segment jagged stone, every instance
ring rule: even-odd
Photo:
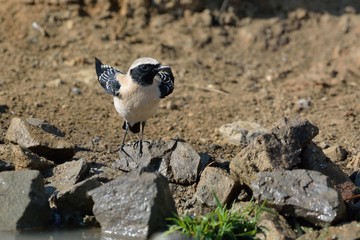
[[[231,203],[236,197],[236,193],[240,192],[239,191],[238,186],[239,185],[236,181],[232,179],[228,173],[224,170],[219,168],[212,167],[208,167],[202,172],[200,180],[197,186],[197,189],[194,195],[199,202],[208,206],[217,206],[214,197],[214,193],[222,205]]]
[[[29,118],[25,120],[18,118],[13,118],[7,131],[5,138],[8,141],[19,145],[24,148],[27,148],[38,155],[54,161],[57,163],[63,162],[71,159],[74,155],[74,146],[70,143],[64,139],[64,135],[59,129],[45,121],[39,119],[33,118]]]
[[[344,224],[337,226],[333,226],[317,231],[310,231],[296,239],[299,240],[306,240],[310,239],[315,240],[334,239],[345,240],[358,240],[360,236],[360,222],[354,221],[353,222]]]
[[[258,173],[257,178],[252,182],[251,187],[255,199],[262,201],[266,201],[267,204],[273,207],[283,214],[290,216],[303,218],[312,223],[319,225],[324,225],[335,222],[338,220],[343,219],[346,213],[346,209],[340,194],[336,190],[328,177],[316,171],[302,170],[293,170],[291,171],[279,171]]]
[[[68,186],[67,188],[60,191],[56,193],[53,203],[60,212],[73,215],[78,213],[82,215],[92,215],[92,210],[94,203],[91,197],[88,192],[102,185],[98,180],[94,179],[87,179],[72,186]]]
[[[89,171],[89,167],[84,159],[78,159],[80,160],[75,160],[58,165],[46,172],[44,174],[48,183],[47,186],[51,186],[55,190],[61,191],[65,189],[68,189],[77,183],[83,180],[86,175]]]
[[[241,121],[236,121],[238,122],[228,123],[223,125],[219,128],[219,132],[227,139],[227,141],[235,145],[246,146],[252,142],[256,137],[269,131],[258,124],[253,122]]]
[[[144,172],[141,173],[137,171],[119,177],[112,181],[90,192],[94,202],[94,206],[93,211],[95,216],[102,228],[103,236],[108,237],[114,237],[124,239],[147,239],[153,234],[166,228],[166,219],[173,216],[176,211],[175,204],[170,191],[166,178],[159,174]]]
[[[196,182],[198,178],[201,167],[205,167],[210,159],[205,155],[200,155],[192,148],[190,144],[179,141],[172,140],[167,142],[160,140],[155,141],[143,142],[143,152],[141,156],[139,156],[139,150],[133,145],[125,145],[124,150],[120,150],[120,159],[115,163],[115,167],[127,171],[133,170],[139,168],[143,168],[149,171],[157,171],[168,178],[169,182],[188,185]]]
[[[354,183],[350,179],[347,174],[342,171],[340,167],[330,160],[323,152],[321,148],[317,146],[312,142],[306,146],[303,150],[300,156],[301,160],[300,168],[317,171],[327,176],[332,180],[336,187],[340,192],[343,198],[346,199],[352,196],[352,192],[355,191],[356,187]]]
[[[310,123],[306,120],[296,118],[292,119],[282,118],[273,129],[271,133],[265,133],[259,136],[239,153],[235,157],[230,163],[230,171],[233,176],[241,182],[249,185],[254,178],[257,172],[280,170],[287,170],[292,169],[300,164],[301,161],[300,156],[302,150],[318,132],[318,128]]]
[[[273,239],[280,240],[290,240],[298,238],[296,234],[288,224],[284,217],[277,213],[273,213],[265,211],[261,214],[261,216],[257,225],[260,231],[257,233],[255,238],[261,240]]]
[[[348,153],[341,145],[334,145],[336,146],[332,146],[323,150],[324,154],[330,159],[335,162],[340,162],[346,160]]]

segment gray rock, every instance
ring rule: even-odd
[[[86,175],[89,171],[89,167],[84,159],[78,159],[80,160],[75,160],[58,165],[46,172],[44,174],[48,183],[47,186],[51,186],[59,191],[66,190],[70,188],[77,183],[83,180]]]
[[[176,212],[175,204],[170,191],[166,178],[159,174],[135,171],[128,174],[121,176],[110,182],[90,192],[95,204],[93,210],[95,216],[102,228],[103,236],[108,237],[114,237],[124,239],[146,239],[156,232],[163,230],[166,226],[166,219],[173,216]]]
[[[284,145],[288,146],[290,151],[299,149],[305,147],[317,134],[318,136],[319,131],[318,127],[313,125],[307,120],[300,118],[296,117],[292,118],[288,118],[284,117],[277,122],[271,131],[273,135],[280,139],[283,144]]]
[[[124,146],[124,150],[120,150],[120,159],[115,163],[115,167],[126,171],[130,171],[139,168],[144,168],[148,171],[157,171],[168,178],[169,182],[187,185],[192,184],[196,182],[201,168],[206,166],[206,161],[210,161],[206,155],[202,155],[203,158],[192,148],[190,144],[173,140],[166,142],[160,140],[143,143],[143,153],[141,157],[138,156],[139,150],[131,144]]]
[[[301,161],[300,156],[302,150],[318,132],[318,128],[314,126],[305,120],[295,118],[290,120],[284,117],[272,130],[272,133],[266,133],[259,136],[239,153],[235,157],[230,163],[230,171],[232,175],[243,183],[249,185],[254,178],[257,172],[280,170],[287,170],[292,169],[300,164]]]
[[[227,141],[233,144],[242,146],[246,146],[252,142],[256,137],[262,134],[269,132],[269,131],[258,124],[253,122],[243,121],[239,121],[222,125],[219,129],[219,131]]]
[[[318,172],[306,170],[293,170],[291,171],[286,171],[264,172],[258,174],[256,179],[252,182],[251,186],[255,199],[262,201],[266,200],[267,204],[273,207],[282,213],[288,216],[303,218],[308,221],[318,225],[325,225],[334,222],[343,218],[346,212],[345,206],[340,194],[335,189],[328,177]]]
[[[347,199],[348,197],[352,196],[352,193],[356,188],[355,184],[351,181],[347,174],[342,171],[340,167],[333,162],[323,153],[322,149],[311,142],[311,143],[306,146],[303,150],[300,156],[301,160],[300,168],[317,171],[329,177],[335,185],[342,195],[343,199]]]
[[[292,229],[288,224],[285,218],[279,214],[277,213],[273,213],[265,211],[261,214],[261,216],[257,225],[260,230],[256,235],[255,239],[264,240],[270,239],[283,240],[287,240],[296,239],[297,237],[296,233]]]
[[[58,129],[54,126],[42,120],[34,118],[29,118],[25,120],[18,118],[13,118],[8,129],[7,133],[5,137],[6,140],[19,145],[30,150],[38,155],[54,161],[58,163],[66,161],[71,159],[74,155],[74,146],[70,143],[64,139],[64,134]]]
[[[345,240],[358,240],[360,236],[360,222],[354,221],[349,223],[348,223],[337,226],[333,226],[317,231],[310,231],[296,239],[299,240],[306,240],[310,239],[315,240],[334,239]]]
[[[79,213],[83,215],[87,214],[88,215],[92,215],[92,210],[94,203],[91,197],[88,193],[89,191],[94,189],[102,185],[98,180],[94,179],[87,179],[74,185],[60,191],[56,193],[54,198],[53,203],[60,212],[65,213],[75,214]]]
[[[337,145],[330,147],[323,150],[324,154],[333,161],[336,162],[340,162],[346,160],[348,153],[341,145]]]
[[[0,203],[0,230],[15,230],[36,229],[46,227],[49,222],[50,210],[47,199],[44,192],[44,187],[43,178],[39,172],[35,170],[27,170],[23,171],[0,172]]]
[[[217,206],[217,205],[214,199],[214,193],[222,205],[231,203],[236,197],[238,192],[239,192],[238,183],[230,177],[230,176],[225,170],[218,168],[212,167],[208,167],[202,172],[200,180],[197,186],[197,189],[194,196],[200,202],[208,206],[213,207]]]

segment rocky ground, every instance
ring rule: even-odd
[[[34,0],[12,1],[0,0],[0,157],[2,170],[38,169],[42,174],[30,172],[20,178],[34,185],[23,186],[31,192],[35,185],[44,201],[49,197],[51,210],[38,221],[52,215],[53,224],[59,225],[82,221],[93,223],[92,199],[85,193],[141,165],[164,172],[170,183],[169,188],[175,204],[178,212],[203,212],[213,205],[206,188],[210,184],[216,186],[216,177],[222,179],[219,189],[223,189],[223,202],[248,200],[252,194],[258,199],[273,199],[287,204],[273,206],[286,217],[291,230],[295,224],[288,219],[304,219],[317,229],[330,224],[335,224],[356,220],[357,199],[356,186],[360,181],[356,174],[360,166],[360,99],[360,52],[358,45],[360,31],[359,16],[360,4],[355,1],[260,1],[129,1],[107,1]],[[175,92],[163,101],[157,115],[148,121],[145,133],[149,149],[158,149],[138,161],[128,161],[119,155],[118,150],[122,135],[122,121],[114,109],[111,96],[107,95],[97,82],[94,66],[94,56],[125,71],[134,59],[141,56],[151,56],[172,67],[175,78]],[[274,178],[274,183],[300,178],[297,190],[309,185],[321,187],[292,193],[286,192],[285,196],[304,195],[314,196],[317,189],[327,193],[327,212],[316,212],[311,200],[305,209],[298,210],[296,202],[305,199],[280,200],[264,189],[281,189],[281,185],[268,186],[264,178]],[[159,176],[142,176],[133,176],[135,182],[150,178],[154,181],[154,190],[164,183]],[[88,200],[79,207],[71,196],[75,191]],[[345,225],[347,231],[357,233],[359,226]],[[273,176],[269,174],[278,170],[290,170]],[[292,232],[287,237],[294,238],[302,234]],[[33,202],[24,200],[20,205],[26,206]],[[72,215],[76,209],[81,209],[79,216]],[[136,140],[138,136],[132,134],[128,140]],[[315,232],[320,236],[326,236],[326,232]],[[290,116],[289,121],[281,120],[284,116]],[[185,165],[178,159],[188,159]],[[47,200],[41,203],[48,209]],[[46,192],[41,194],[44,182]],[[14,192],[14,200],[20,193]],[[242,184],[248,187],[241,190]]]

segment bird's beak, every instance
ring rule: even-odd
[[[159,66],[160,67],[153,69],[157,72],[158,72],[165,69],[170,69],[170,66],[164,66],[163,65]]]

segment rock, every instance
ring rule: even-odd
[[[43,157],[39,157],[39,156],[28,149],[20,146],[11,144],[12,153],[12,157],[13,156],[11,160],[14,165],[16,170],[29,169],[43,171],[41,170],[45,170],[54,166],[54,162],[50,161]]]
[[[64,82],[64,81],[59,78],[52,80],[45,83],[45,86],[51,88],[58,88],[65,83]]]
[[[77,183],[83,180],[86,175],[89,171],[89,167],[84,159],[78,159],[80,160],[75,160],[58,165],[46,172],[44,174],[48,183],[47,186],[50,186],[60,191],[68,189]]]
[[[280,170],[287,170],[292,169],[300,164],[301,161],[300,156],[302,150],[318,132],[318,128],[310,123],[306,120],[296,118],[292,119],[282,118],[271,131],[271,133],[265,133],[259,136],[239,153],[235,157],[230,163],[230,171],[233,176],[241,182],[250,185],[251,181],[254,179],[257,172]]]
[[[87,179],[74,185],[60,191],[55,194],[54,201],[53,203],[60,212],[74,214],[80,213],[82,215],[92,215],[92,210],[94,203],[91,197],[88,193],[89,191],[94,189],[102,185],[98,180],[94,179]]]
[[[207,167],[202,173],[199,183],[198,183],[196,192],[194,196],[201,203],[211,207],[216,207],[217,205],[214,199],[214,193],[222,205],[231,203],[236,197],[239,190],[239,184],[231,178],[229,174],[224,170],[219,168],[211,167]]]
[[[323,151],[325,155],[333,161],[336,162],[340,162],[346,160],[348,153],[343,147],[339,145],[337,145],[327,148]]]
[[[29,118],[25,120],[18,118],[14,118],[12,119],[5,138],[6,140],[19,145],[24,148],[27,148],[38,155],[54,161],[57,163],[66,161],[71,159],[74,155],[74,146],[64,139],[64,134],[58,129],[54,126],[42,120],[34,118]]]
[[[284,217],[280,215],[277,213],[272,213],[265,211],[264,211],[261,216],[259,221],[257,225],[260,230],[260,232],[256,234],[256,239],[263,240],[270,239],[283,240],[287,240],[296,239],[297,237],[296,233],[292,229],[288,224]]]
[[[0,230],[17,230],[36,229],[46,227],[49,222],[50,211],[44,191],[44,187],[43,178],[39,172],[35,170],[27,170],[23,171],[0,172],[0,177]]]
[[[318,172],[306,170],[293,170],[291,171],[286,171],[264,172],[258,174],[256,179],[252,182],[251,186],[255,199],[262,201],[266,201],[267,204],[273,207],[286,216],[299,217],[317,225],[324,225],[332,223],[344,218],[346,211],[345,206],[340,194],[337,192],[328,177]]]
[[[242,120],[239,121],[225,124],[221,126],[219,130],[223,137],[227,139],[229,142],[233,144],[242,146],[246,146],[252,142],[256,137],[264,133],[268,132],[268,130],[262,127],[258,124],[253,122],[241,121]]]
[[[309,121],[304,119],[295,117],[296,118],[288,118],[284,117],[277,122],[270,132],[274,135],[284,143],[291,148],[297,149],[305,147],[319,132],[319,130],[316,126],[312,125]]]
[[[53,166],[55,164],[51,161],[48,161],[48,160],[42,157],[40,157],[26,148],[16,145],[9,143],[7,144],[0,144],[0,159],[3,159],[7,162],[13,164],[16,170],[28,169],[39,170],[44,170],[49,168]]]
[[[152,173],[144,172],[140,173],[137,171],[119,177],[112,181],[90,192],[94,202],[94,206],[93,211],[96,218],[100,224],[103,232],[103,237],[127,239],[147,239],[153,234],[166,228],[166,219],[173,216],[176,212],[175,204],[170,191],[166,178],[156,173]]]
[[[343,172],[340,167],[333,162],[323,153],[322,149],[311,142],[311,143],[306,146],[303,150],[300,156],[301,160],[301,163],[299,167],[305,169],[310,170],[317,171],[327,176],[332,180],[335,185],[341,192],[343,199],[347,199],[352,196],[352,192],[356,187],[352,182],[346,173]],[[340,186],[346,186],[345,188]]]
[[[296,239],[299,240],[306,240],[310,239],[315,240],[329,239],[358,240],[360,235],[360,222],[352,221],[354,222],[352,222],[337,226],[333,226],[317,231],[311,231],[306,233],[298,238]]]
[[[206,155],[202,155],[204,159],[201,159],[200,155],[192,148],[190,144],[178,141],[172,140],[165,142],[161,140],[156,140],[158,141],[143,142],[143,153],[141,157],[138,156],[139,150],[132,145],[132,144],[124,146],[124,150],[120,152],[120,159],[115,163],[115,167],[123,170],[128,171],[138,168],[144,168],[150,171],[157,171],[168,178],[169,182],[188,185],[197,182],[199,172],[202,166],[205,167],[204,161],[208,159]]]

